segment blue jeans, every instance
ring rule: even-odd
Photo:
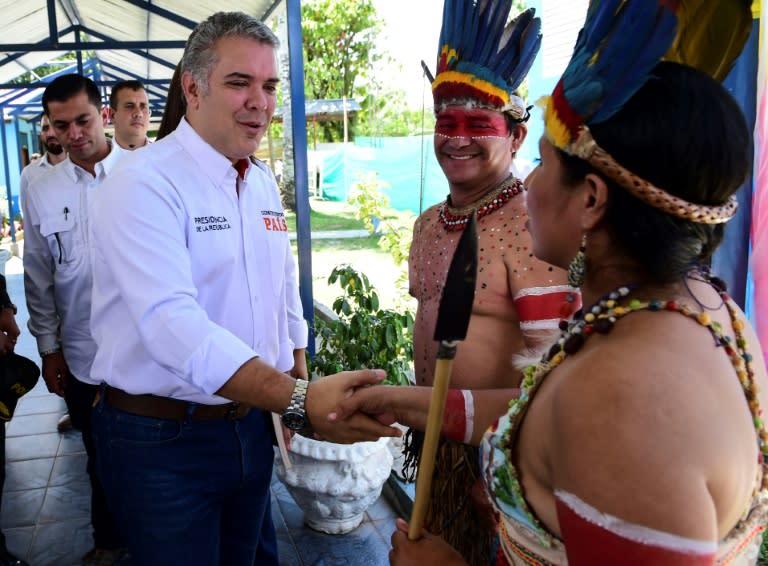
[[[120,411],[105,404],[103,398],[93,410],[93,433],[97,448],[97,467],[110,505],[136,566],[166,566],[170,564],[183,564],[187,566],[254,566],[259,547],[277,548],[269,513],[270,489],[273,453],[267,421],[262,411],[253,410],[241,420],[177,421],[138,416]],[[264,535],[273,539],[260,541]],[[276,553],[273,564],[278,564]]]

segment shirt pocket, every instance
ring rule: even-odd
[[[56,269],[69,269],[78,263],[83,253],[83,246],[78,235],[76,214],[69,212],[65,215],[61,214],[46,218],[41,221],[41,234],[47,241],[53,260]]]

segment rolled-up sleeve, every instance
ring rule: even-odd
[[[286,263],[285,267],[286,281],[286,299],[288,322],[288,331],[289,337],[293,343],[295,349],[303,349],[307,347],[308,341],[308,326],[306,321],[303,316],[303,309],[297,281],[296,262],[289,247],[288,253],[286,253]]]

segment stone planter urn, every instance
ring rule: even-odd
[[[276,473],[298,505],[304,512],[304,521],[312,529],[331,534],[343,534],[353,530],[359,526],[368,507],[379,498],[384,484],[391,472],[393,458],[388,446],[389,438],[382,438],[374,442],[364,442],[348,445],[314,440],[296,434],[292,439],[289,454],[292,466],[286,469],[279,455],[276,458]]]

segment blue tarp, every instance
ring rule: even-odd
[[[434,156],[432,134],[423,137],[419,136],[391,138],[357,138],[354,144],[346,144],[323,154],[322,163],[322,196],[329,200],[346,201],[352,186],[366,173],[375,172],[379,180],[390,186],[383,192],[390,200],[390,204],[394,209],[404,211],[408,210],[418,215],[420,211],[420,195],[424,175],[422,210],[445,199],[448,193],[448,184]]]

